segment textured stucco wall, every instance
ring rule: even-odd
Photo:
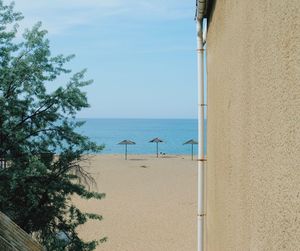
[[[208,78],[208,149],[207,186],[207,250],[211,251],[282,250],[300,250],[300,0],[217,0],[209,27],[207,48]]]

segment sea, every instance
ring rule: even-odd
[[[118,143],[124,140],[129,140],[134,141],[137,145],[128,145],[128,154],[156,154],[156,143],[148,143],[152,139],[158,137],[164,141],[159,144],[159,152],[166,154],[191,154],[191,145],[183,145],[183,143],[191,139],[198,140],[198,135],[197,131],[198,125],[197,119],[77,119],[86,122],[78,131],[89,137],[93,141],[100,145],[104,145],[105,147],[100,154],[117,154],[124,153],[124,145],[119,145]],[[197,146],[194,146],[194,153],[197,154]],[[204,150],[206,153],[206,148]]]

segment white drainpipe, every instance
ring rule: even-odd
[[[204,201],[205,195],[205,162],[206,160],[204,154],[204,112],[205,108],[204,99],[204,50],[203,33],[202,26],[203,16],[198,10],[197,21],[197,44],[198,66],[198,143],[199,141],[198,148],[198,208],[197,212],[198,234],[198,251],[204,251],[204,223],[206,214],[205,213],[205,205]]]

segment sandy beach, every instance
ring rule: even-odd
[[[196,249],[196,210],[197,162],[191,160],[189,156],[165,156],[158,159],[151,155],[129,155],[126,162],[123,155],[99,155],[91,157],[91,165],[89,169],[97,183],[97,191],[106,193],[106,198],[99,201],[94,200],[86,201],[74,198],[76,205],[84,211],[101,214],[104,218],[101,222],[91,220],[79,229],[80,235],[87,240],[108,237],[108,241],[98,246],[96,250],[113,251],[183,251]]]

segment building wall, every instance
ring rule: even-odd
[[[207,51],[208,77],[208,156],[207,179],[207,246],[209,251],[280,250],[300,250],[300,0],[283,0],[216,0],[208,32]]]

